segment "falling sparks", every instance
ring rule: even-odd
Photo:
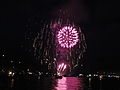
[[[34,40],[33,45],[34,51],[34,55],[39,62],[40,60],[41,65],[47,64],[46,65],[48,66],[48,70],[51,69],[55,69],[52,71],[56,71],[63,72],[69,67],[70,71],[75,67],[78,66],[79,62],[82,58],[83,54],[86,50],[86,44],[84,35],[81,31],[81,30],[82,29],[75,25],[69,25],[71,24],[66,25],[62,25],[63,23],[59,21],[58,20],[59,24],[57,23],[54,24],[53,22],[50,23],[50,25],[47,24],[45,28],[45,25],[42,26],[44,26],[37,35]],[[60,63],[61,62],[67,62],[68,66],[64,64],[64,65],[62,64],[57,68]]]
[[[69,17],[63,17],[62,13],[64,12],[68,13],[70,11],[68,11],[60,10],[60,12],[58,12],[62,14],[57,14],[57,16],[52,18],[40,19],[38,19],[35,21],[39,20],[41,20],[40,21],[34,24],[33,22],[31,26],[29,29],[34,30],[32,31],[36,30],[35,35],[34,33],[33,38],[31,34],[30,34],[29,38],[31,38],[33,51],[35,59],[37,60],[40,65],[38,65],[42,68],[43,67],[47,68],[47,71],[52,71],[52,73],[60,72],[64,72],[63,73],[68,70],[71,71],[77,66],[79,66],[80,63],[78,63],[82,60],[83,54],[86,50],[86,44],[85,37],[81,29],[80,25],[76,24],[74,16],[70,15]],[[66,14],[68,15],[70,14]],[[45,71],[44,69],[43,71]]]

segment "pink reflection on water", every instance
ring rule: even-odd
[[[55,89],[60,90],[67,90],[66,79],[64,76],[62,79],[58,79],[57,82],[57,87],[55,87]]]
[[[83,90],[83,83],[81,78],[75,77],[63,77],[62,79],[58,79],[56,80],[57,82],[57,86],[54,88],[57,90]]]

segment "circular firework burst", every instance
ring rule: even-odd
[[[78,33],[75,27],[71,26],[65,26],[59,30],[57,35],[58,41],[58,42],[61,46],[62,47],[66,48],[70,48],[77,44],[78,40],[79,41],[78,37]]]

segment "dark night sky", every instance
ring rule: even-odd
[[[118,2],[114,0],[109,1],[101,0],[81,0],[85,2],[83,2],[84,7],[86,7],[88,11],[88,16],[89,14],[87,21],[85,21],[84,25],[86,38],[88,47],[87,51],[86,60],[86,65],[92,70],[120,70],[120,66],[119,59],[120,61],[119,54],[120,46],[119,42],[119,38],[120,22],[119,6],[120,6]],[[17,53],[22,55],[23,53],[21,52],[23,52],[20,47],[23,42],[24,44],[24,39],[26,30],[25,28],[28,22],[29,18],[31,18],[35,16],[39,13],[39,15],[46,15],[51,12],[52,12],[52,10],[59,6],[65,5],[70,1],[68,0],[42,0],[36,1],[32,0],[32,1],[27,0],[23,1],[18,0],[15,2],[11,1],[5,2],[1,12],[1,20],[2,22],[0,28],[0,49],[5,49],[11,54],[15,54]],[[0,52],[1,54],[2,52],[2,51]]]

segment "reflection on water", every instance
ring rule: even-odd
[[[49,77],[39,78],[27,77],[23,76],[25,77],[19,78],[21,77],[13,79],[12,78],[8,78],[4,77],[0,78],[0,90],[120,90],[119,83],[120,85],[120,79],[114,78],[104,78],[100,80],[100,79],[96,77],[94,78],[78,77],[64,77],[61,79],[57,79],[54,77]]]
[[[58,79],[56,80],[57,82],[57,87],[56,85],[55,89],[60,90],[80,90],[78,89],[83,90],[83,86],[82,79],[75,77],[63,77],[62,79]]]
[[[57,82],[57,87],[54,87],[58,90],[67,90],[67,85],[66,78],[64,76],[62,79],[58,79]]]

